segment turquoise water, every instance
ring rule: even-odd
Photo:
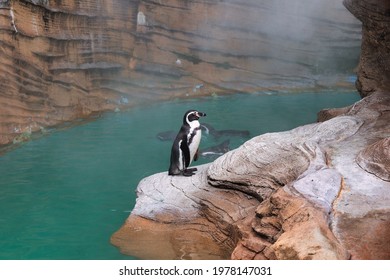
[[[316,113],[323,108],[341,107],[352,104],[360,98],[356,92],[311,93],[274,95],[258,94],[238,94],[229,96],[204,98],[161,103],[136,108],[126,112],[107,114],[95,121],[64,130],[53,130],[43,137],[29,142],[14,150],[0,156],[0,259],[129,259],[133,257],[121,255],[118,250],[109,243],[110,236],[124,223],[135,203],[135,189],[140,179],[154,173],[168,170],[171,141],[159,141],[156,136],[159,132],[170,130],[177,131],[180,127],[183,113],[188,109],[197,109],[208,114],[203,120],[219,130],[228,129],[250,130],[251,137],[268,132],[287,130],[303,124],[316,122]],[[203,135],[201,147],[214,146],[225,139],[215,139],[210,135]],[[236,148],[247,139],[239,137],[231,137],[230,148]],[[200,158],[199,164],[210,161],[210,159]]]

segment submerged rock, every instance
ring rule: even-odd
[[[390,259],[389,233],[390,217],[390,182],[361,168],[357,163],[371,161],[373,157],[378,162],[388,162],[388,141],[386,137],[390,132],[390,95],[377,92],[342,111],[340,116],[335,115],[327,121],[303,126],[289,131],[265,134],[251,139],[238,148],[225,154],[210,164],[200,166],[195,176],[189,178],[181,177],[170,177],[165,173],[156,174],[141,181],[137,189],[137,203],[126,223],[112,237],[112,243],[120,248],[122,252],[144,258],[218,258],[253,259]],[[155,243],[159,246],[169,247],[170,255],[154,250]],[[156,238],[156,233],[164,230],[164,239]],[[386,163],[381,170],[385,175]]]

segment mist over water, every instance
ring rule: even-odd
[[[95,121],[64,130],[55,130],[40,138],[26,143],[17,149],[0,156],[0,259],[128,259],[133,257],[121,255],[109,242],[110,237],[125,221],[135,204],[135,189],[140,179],[158,172],[167,172],[172,141],[161,141],[156,137],[158,133],[171,130],[178,131],[181,125],[184,112],[190,109],[197,109],[208,114],[203,120],[219,130],[228,129],[248,130],[251,137],[265,133],[291,129],[299,125],[315,122],[317,113],[320,109],[328,107],[342,107],[351,104],[359,99],[357,92],[327,92],[325,93],[312,93],[268,95],[263,93],[253,94],[239,94],[160,103],[131,109],[126,112],[110,113]],[[226,139],[230,139],[230,148],[234,149],[250,138],[243,137],[215,138],[204,133],[201,143],[201,149],[219,144]],[[214,159],[201,158],[195,165],[209,162]]]
[[[243,6],[241,1],[229,1],[229,5],[225,2],[214,4],[218,7],[214,13],[208,12],[209,6],[205,3],[204,21],[196,24],[198,32],[204,36],[213,37],[208,40],[194,38],[193,48],[206,52],[218,53],[219,52],[242,58],[248,58],[251,60],[237,61],[236,68],[245,67],[257,73],[274,74],[286,79],[285,84],[289,79],[312,85],[313,81],[322,82],[320,77],[311,77],[318,74],[324,75],[352,73],[358,62],[361,37],[361,23],[348,12],[340,0],[290,0],[258,1],[247,1]],[[200,51],[198,55],[207,61],[213,62],[225,59],[217,56],[211,57]],[[265,76],[264,83],[272,83],[273,77]]]

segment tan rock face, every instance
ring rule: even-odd
[[[349,254],[347,251],[334,236],[328,225],[328,217],[324,212],[314,207],[304,199],[295,197],[282,190],[278,190],[269,200],[275,203],[282,202],[282,204],[276,204],[275,207],[281,209],[278,215],[281,221],[283,232],[276,240],[276,241],[271,247],[277,259],[349,259]]]
[[[385,90],[390,88],[390,11],[390,2],[381,0],[344,0],[343,3],[363,24],[362,32],[363,36],[360,60],[359,65],[357,86],[362,96],[366,96],[374,92],[379,89]]]
[[[285,187],[278,190],[266,200],[259,205],[256,211],[256,216],[253,220],[252,224],[252,228],[255,233],[240,240],[238,245],[232,255],[232,259],[247,259],[251,252],[254,255],[249,259],[348,259],[349,255],[347,251],[337,240],[327,225],[328,224],[327,217],[322,211],[314,207],[303,198],[291,193],[289,188]]]
[[[0,116],[0,144],[6,144],[22,133],[30,133],[43,128],[90,115],[95,112],[113,109],[121,105],[121,97],[127,94],[127,85],[129,74],[128,63],[134,44],[134,36],[131,31],[136,27],[131,20],[137,8],[123,1],[68,1],[1,1],[0,8]]]
[[[168,0],[164,1],[93,0],[0,1],[0,145],[12,142],[14,138],[43,128],[90,115],[97,112],[118,108],[152,100],[191,96],[208,95],[221,92],[315,88],[319,86],[351,86],[345,83],[345,73],[350,73],[357,63],[360,47],[360,23],[341,4],[339,0],[313,0],[278,1],[272,4],[268,1],[247,0],[233,1],[208,1],[204,2]]]

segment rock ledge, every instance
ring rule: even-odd
[[[321,113],[328,118],[321,122],[304,126],[288,131],[261,135],[248,141],[238,148],[222,156],[212,163],[198,167],[199,171],[192,177],[171,177],[164,173],[153,175],[141,181],[137,189],[138,199],[135,207],[127,221],[112,237],[112,243],[124,253],[143,258],[196,259],[351,259],[390,259],[389,235],[390,221],[390,183],[387,177],[389,173],[390,98],[388,94],[377,92],[342,110],[336,110],[340,115]]]

